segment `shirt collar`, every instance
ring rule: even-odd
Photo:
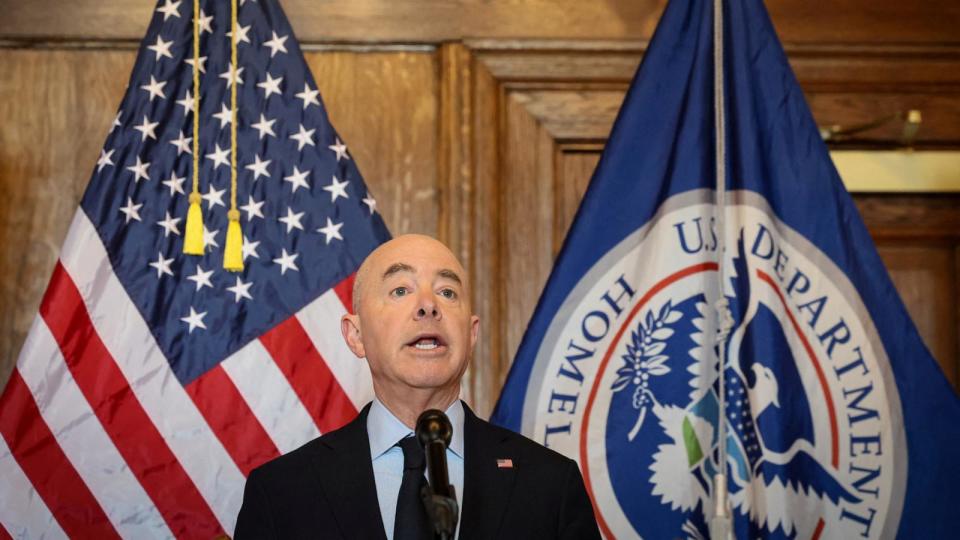
[[[372,460],[376,459],[389,450],[401,439],[413,433],[411,429],[404,425],[378,398],[374,398],[367,416],[367,428]],[[461,400],[457,399],[449,406],[445,412],[451,423],[453,430],[452,438],[448,449],[462,459],[464,447],[464,437],[463,433],[465,414]]]
[[[462,459],[464,455],[464,421],[465,415],[462,402],[457,398],[447,409],[445,412],[451,423],[453,430],[452,438],[448,449]]]

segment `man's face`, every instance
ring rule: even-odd
[[[458,387],[478,335],[479,319],[471,313],[465,273],[453,254],[440,242],[428,237],[410,235],[397,238],[378,248],[365,262],[359,274],[357,314],[345,316],[342,322],[342,330],[350,348],[359,357],[366,357],[377,389],[398,392],[408,389],[454,389]]]

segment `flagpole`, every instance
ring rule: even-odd
[[[716,345],[718,350],[719,406],[718,424],[719,460],[718,469],[713,478],[714,505],[713,514],[710,520],[710,534],[712,539],[726,539],[732,537],[732,531],[727,492],[726,466],[727,458],[727,448],[726,396],[724,375],[726,366],[726,341],[732,327],[732,317],[724,291],[725,277],[725,243],[726,239],[725,220],[725,209],[726,189],[724,83],[723,12],[723,0],[714,0],[713,22],[714,26],[714,100],[715,122],[715,225],[718,231],[718,269],[717,273],[719,298],[715,304],[717,319]]]

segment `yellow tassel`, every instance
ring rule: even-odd
[[[184,248],[184,253],[191,255],[204,255],[204,250],[203,228],[204,229],[202,212],[200,204],[202,196],[198,193],[191,193],[189,197],[190,204],[188,211],[186,226]]]
[[[243,239],[239,222],[240,216],[239,211],[234,209],[228,212],[228,218],[229,220],[226,241],[224,259],[224,269],[233,272],[239,272],[243,271],[242,243]]]

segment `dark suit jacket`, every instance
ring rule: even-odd
[[[372,539],[385,539],[374,479],[366,425],[368,404],[352,422],[254,470],[248,478],[235,533],[236,540],[273,538]],[[459,539],[600,539],[599,532],[580,472],[575,462],[522,436],[483,421],[464,405],[464,488]],[[513,468],[498,468],[497,459],[512,459]]]

